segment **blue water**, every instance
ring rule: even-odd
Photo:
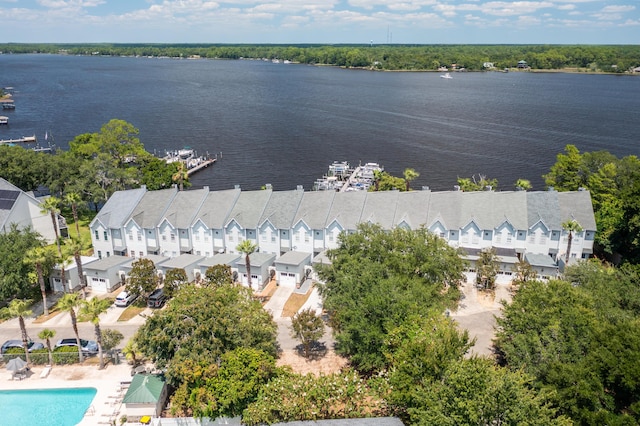
[[[15,426],[74,426],[82,420],[85,412],[90,405],[97,391],[95,388],[72,388],[68,389],[42,389],[30,390],[0,391],[0,425]]]
[[[395,176],[410,166],[421,174],[412,186],[428,185],[435,190],[452,189],[458,178],[481,174],[499,180],[499,188],[511,189],[518,178],[530,179],[535,189],[543,189],[543,177],[567,143],[576,145],[581,151],[606,150],[618,156],[640,155],[640,76],[511,72],[453,73],[450,80],[439,78],[439,73],[417,72],[377,72],[254,61],[193,60],[45,55],[0,55],[0,87],[14,86],[16,110],[0,112],[10,117],[10,125],[0,127],[0,139],[36,135],[42,142],[46,131],[55,136],[56,145],[67,148],[69,140],[83,133],[96,132],[113,117],[125,120],[140,130],[139,138],[150,152],[189,146],[202,154],[223,152],[223,161],[196,174],[191,181],[197,186],[208,185],[213,190],[230,188],[239,183],[243,189],[257,189],[270,182],[276,190],[292,189],[301,184],[308,190],[334,160],[377,162]]]

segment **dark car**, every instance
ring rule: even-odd
[[[160,288],[155,290],[150,294],[148,298],[147,305],[150,308],[158,308],[162,307],[166,299],[166,297],[164,294],[163,290]]]
[[[88,340],[80,339],[80,343],[82,348],[82,352],[90,354],[98,352],[98,346],[96,342]],[[66,346],[77,346],[77,342],[76,338],[66,338],[60,340],[56,343],[55,348]]]
[[[23,340],[9,340],[4,343],[0,349],[0,354],[5,354],[7,350],[15,348],[19,348],[23,349]],[[27,345],[28,347],[28,351],[31,352],[35,350],[42,349],[45,347],[42,343],[37,343],[32,341],[28,341]]]

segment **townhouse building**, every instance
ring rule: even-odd
[[[287,191],[274,191],[270,188],[257,191],[243,191],[238,187],[229,190],[211,191],[207,188],[179,192],[176,188],[149,191],[143,188],[116,192],[90,224],[93,246],[98,257],[120,256],[139,257],[158,255],[172,258],[186,254],[208,258],[223,254],[240,255],[235,248],[244,240],[250,240],[258,247],[257,252],[274,256],[265,256],[259,270],[264,276],[266,261],[288,283],[310,273],[304,267],[323,257],[325,250],[338,247],[338,236],[343,232],[355,232],[359,223],[375,223],[386,229],[397,227],[412,229],[424,227],[447,241],[451,246],[462,249],[472,271],[479,251],[491,247],[495,248],[500,260],[502,273],[509,275],[512,267],[520,259],[529,259],[540,275],[553,276],[562,267],[568,244],[568,233],[561,225],[570,219],[578,222],[583,230],[573,235],[569,258],[573,261],[587,258],[592,254],[596,227],[590,193],[586,191],[564,192],[487,191],[475,192],[450,191],[434,192],[427,189],[407,192],[355,192],[304,191],[302,187]],[[242,272],[242,256],[238,257],[236,270]]]

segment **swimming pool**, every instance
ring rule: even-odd
[[[90,405],[97,391],[95,388],[60,388],[56,389],[10,390],[0,390],[0,424],[4,425],[21,426],[45,425],[56,426],[74,426],[82,420],[85,412]]]

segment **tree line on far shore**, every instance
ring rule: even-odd
[[[554,70],[573,69],[588,72],[624,73],[640,65],[640,46],[636,45],[433,45],[350,45],[296,44],[292,45],[234,44],[90,44],[10,44],[0,44],[0,52],[11,53],[61,53],[75,55],[137,56],[150,57],[229,59],[278,59],[304,64],[328,65],[352,68],[364,68],[382,70],[434,71],[442,67],[455,67],[473,71],[495,69],[516,68],[519,61],[525,61],[529,70]]]

